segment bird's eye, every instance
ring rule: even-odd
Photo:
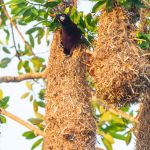
[[[65,16],[60,16],[60,21],[64,22],[63,21],[65,20]]]

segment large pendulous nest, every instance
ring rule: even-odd
[[[150,79],[149,81],[150,73],[150,66],[148,60],[141,54],[139,50],[134,43],[134,37],[132,33],[134,33],[134,28],[130,24],[127,16],[124,11],[121,7],[116,7],[113,11],[109,13],[104,11],[100,17],[99,27],[98,32],[98,38],[95,43],[94,60],[93,59],[94,70],[94,74],[95,74],[94,78],[97,85],[97,94],[100,99],[108,101],[110,103],[115,103],[121,105],[127,103],[131,103],[140,100],[140,97],[144,91],[150,87]]]
[[[47,69],[47,81],[48,79],[47,87],[47,91],[46,98],[47,102],[46,111],[46,121],[47,125],[46,129],[46,136],[44,140],[45,144],[44,150],[79,150],[86,149],[88,150],[95,149],[96,131],[96,127],[94,118],[92,114],[90,106],[91,90],[88,85],[85,78],[86,70],[86,62],[85,64],[86,57],[86,53],[82,50],[84,49],[81,45],[76,49],[71,57],[66,57],[63,52],[63,50],[60,46],[60,35],[58,31],[54,36],[53,42],[51,48],[51,53]]]

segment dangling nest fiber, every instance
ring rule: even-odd
[[[131,35],[133,27],[129,24],[128,18],[123,9],[117,6],[110,14],[104,11],[100,17],[100,22],[98,32],[98,38],[95,43],[95,47],[93,64],[95,69],[94,70],[94,74],[95,74],[94,78],[97,85],[97,94],[100,99],[108,101],[110,103],[114,103],[120,105],[127,103],[131,103],[139,100],[140,97],[145,90],[150,87],[150,79],[149,81],[150,73],[150,66],[148,60],[142,56],[139,52],[139,50],[134,43],[133,37]]]

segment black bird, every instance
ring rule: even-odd
[[[69,16],[65,14],[58,14],[57,13],[56,18],[61,24],[62,26],[61,41],[62,39],[61,43],[64,49],[64,53],[67,55],[70,55],[71,56],[73,52],[73,49],[80,43],[81,39],[82,31],[78,28],[76,24],[72,22]]]

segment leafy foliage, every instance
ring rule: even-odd
[[[112,150],[112,144],[114,144],[114,139],[116,139],[120,140],[125,141],[127,145],[130,143],[132,135],[131,130],[131,122],[130,122],[124,118],[122,118],[119,114],[117,115],[112,113],[103,107],[98,104],[97,103],[94,99],[92,103],[93,109],[94,114],[97,119],[97,134],[101,136],[102,137],[101,140],[105,146],[106,146],[107,150]],[[128,112],[130,114],[132,112],[129,108],[131,107],[124,107],[123,106],[122,111]]]
[[[92,1],[96,1],[96,3],[93,8],[92,11],[94,13],[99,11],[105,8],[107,8],[105,9],[109,12],[112,11],[113,5],[117,5],[114,3],[117,3],[121,5],[127,9],[130,9],[134,7],[138,8],[142,8],[145,7],[141,0],[131,0],[133,1],[129,0],[118,0],[114,2],[115,1],[109,0],[90,0]]]

